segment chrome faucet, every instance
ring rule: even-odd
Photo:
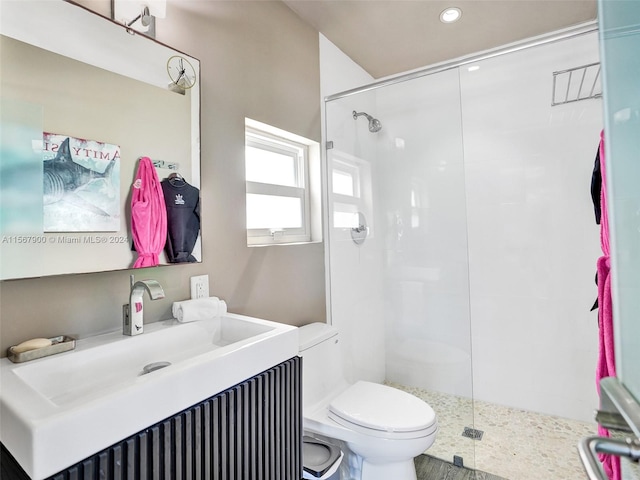
[[[134,276],[131,274],[130,279],[131,288],[130,293],[129,304],[123,306],[123,334],[131,336],[143,333],[143,296],[146,289],[151,300],[161,299],[165,297],[162,286],[156,280],[142,280],[135,282]]]

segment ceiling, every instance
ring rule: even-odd
[[[596,0],[369,0],[283,0],[295,13],[321,33],[375,78],[392,75],[489,49],[509,43],[596,19],[597,13]],[[462,9],[462,17],[456,23],[444,24],[439,19],[440,12],[451,5]]]

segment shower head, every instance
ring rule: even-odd
[[[361,116],[365,116],[369,122],[369,131],[373,133],[379,132],[382,128],[381,122],[379,120],[374,118],[368,114],[364,112],[356,112],[355,110],[352,112],[354,120]]]

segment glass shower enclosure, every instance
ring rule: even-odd
[[[599,226],[595,223],[589,188],[602,122],[602,113],[597,30],[593,23],[539,41],[450,65],[438,66],[328,97],[325,102],[326,178],[325,205],[328,312],[344,339],[343,360],[349,380],[362,379],[387,383],[421,397],[435,409],[441,427],[428,455],[509,478],[581,478],[582,469],[577,455],[558,454],[557,462],[541,454],[571,447],[592,427],[597,398],[594,373],[598,341],[597,315],[590,310],[597,292],[593,279],[599,251]],[[553,438],[562,438],[563,447],[532,446],[531,429],[548,418]],[[487,426],[499,431],[505,424],[517,425],[500,441],[496,434],[476,443]],[[541,471],[512,459],[528,455]],[[494,406],[506,407],[513,416],[501,418]]]

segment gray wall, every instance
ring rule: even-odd
[[[279,1],[183,1],[168,4],[166,18],[157,21],[157,39],[199,59],[201,63],[201,112],[203,264],[154,268],[136,272],[136,279],[151,278],[159,280],[165,289],[166,299],[145,303],[145,323],[170,318],[171,302],[189,297],[189,276],[209,274],[211,294],[226,299],[230,311],[295,325],[325,320],[324,256],[322,244],[250,248],[246,247],[244,163],[244,117],[250,117],[320,142],[320,104],[318,34]],[[72,334],[81,337],[118,328],[121,324],[121,306],[128,301],[130,271],[123,271],[0,282],[0,353],[4,356],[9,346],[32,337]],[[103,14],[109,13],[109,0],[84,0],[85,4]]]

